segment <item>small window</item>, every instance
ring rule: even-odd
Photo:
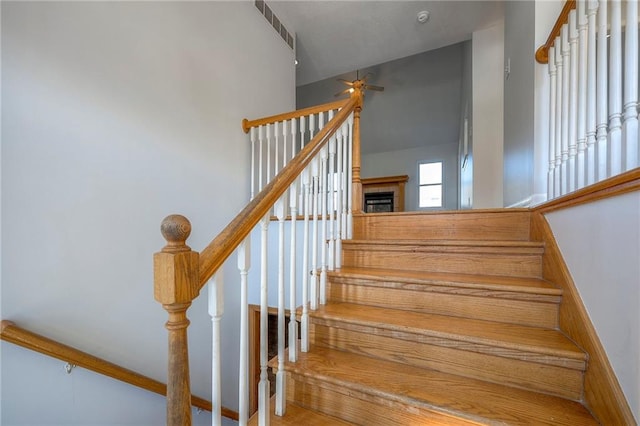
[[[442,198],[443,194],[442,187],[442,162],[432,162],[428,163],[419,163],[419,208],[435,208],[442,207]]]

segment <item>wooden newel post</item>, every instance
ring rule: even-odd
[[[169,318],[165,326],[168,331],[169,348],[168,363],[167,394],[167,425],[174,426],[180,426],[191,425],[191,399],[188,357],[187,328],[190,323],[186,314],[187,310],[199,292],[199,254],[193,251],[186,245],[186,241],[191,231],[191,225],[185,217],[178,215],[170,215],[164,219],[161,225],[161,232],[167,243],[161,252],[154,254],[154,297],[163,307],[168,312]]]
[[[354,87],[355,89],[351,97],[357,97],[359,101],[354,110],[353,134],[352,169],[352,209],[353,213],[361,213],[363,209],[363,198],[361,176],[360,172],[361,168],[361,151],[360,128],[360,115],[363,103],[363,92],[361,80],[356,80]]]

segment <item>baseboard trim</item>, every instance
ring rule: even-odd
[[[546,219],[542,213],[533,211],[531,221],[531,241],[541,241],[545,243],[545,251],[543,257],[543,277],[559,286],[563,289],[563,300],[560,306],[560,329],[589,353],[588,367],[585,373],[584,396],[584,403],[603,425],[637,425],[636,421],[626,399],[601,342],[591,321],[567,266],[562,257],[561,253],[551,229]]]
[[[522,200],[512,204],[505,208],[527,208],[538,205],[547,201],[547,195],[542,193],[537,193],[530,196]]]

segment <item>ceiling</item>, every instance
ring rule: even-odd
[[[460,1],[452,0],[430,1],[405,1],[401,0],[379,1],[333,1],[303,0],[299,1],[267,1],[268,5],[281,20],[296,32],[297,65],[297,86],[303,85],[358,69],[445,46],[470,39],[473,31],[491,26],[503,18],[503,1]],[[417,15],[422,10],[429,11],[429,20],[423,24],[418,22]]]

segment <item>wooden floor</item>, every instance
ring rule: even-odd
[[[497,210],[462,214],[433,214],[363,215],[354,217],[354,240],[343,242],[343,268],[328,273],[328,303],[310,314],[310,351],[300,354],[297,363],[285,362],[287,409],[283,418],[271,414],[271,423],[275,425],[485,425],[595,425],[600,424],[581,403],[584,392],[584,373],[588,366],[588,355],[560,331],[558,314],[563,292],[555,284],[542,278],[541,259],[545,249],[542,243],[529,241],[530,218],[527,210]]]

